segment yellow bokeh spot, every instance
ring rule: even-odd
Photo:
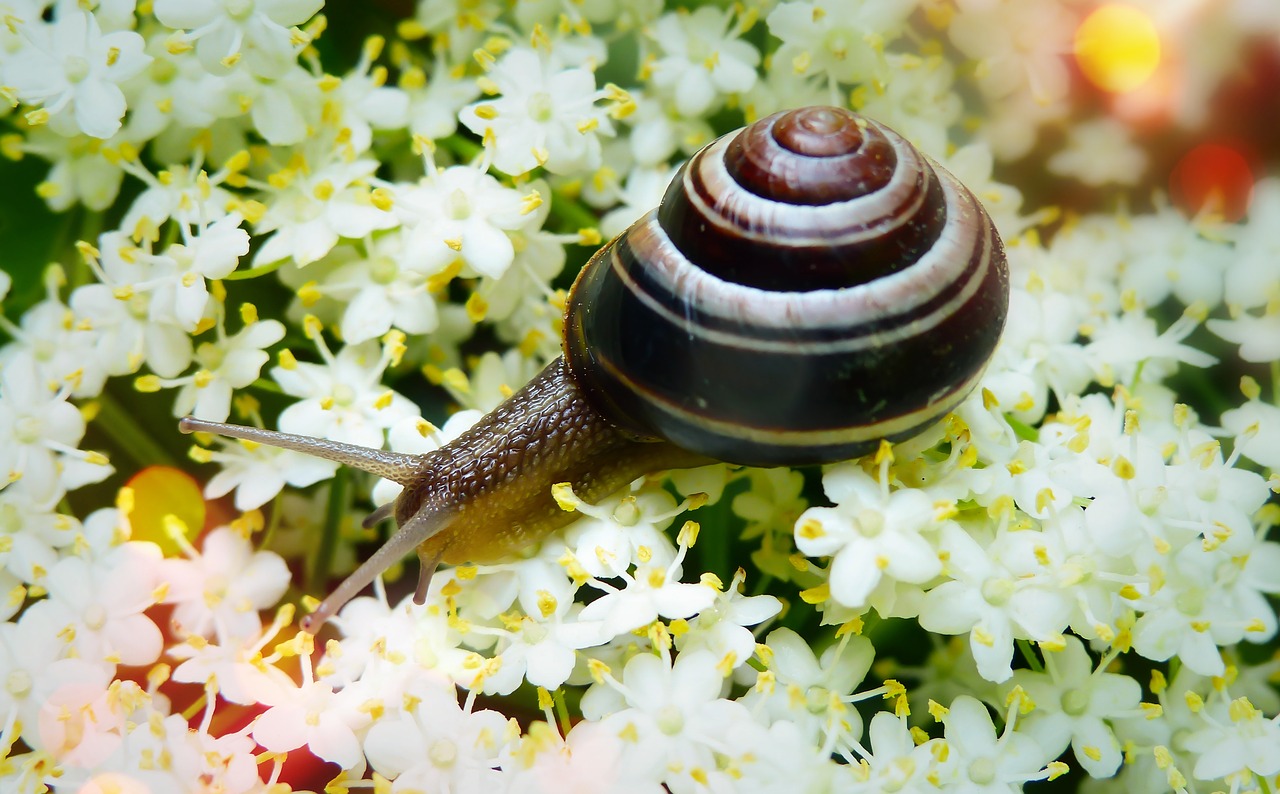
[[[173,527],[178,524],[166,516],[176,517],[186,529],[188,541],[192,541],[204,526],[206,506],[198,483],[189,475],[179,469],[162,466],[152,466],[144,469],[130,479],[127,485],[133,492],[132,506],[128,513],[133,540],[151,541],[159,545],[166,557],[181,556],[177,543],[166,531],[166,522]]]
[[[1154,73],[1160,62],[1160,40],[1154,24],[1148,15],[1133,7],[1115,4],[1100,6],[1084,20],[1075,33],[1074,52],[1083,74],[1093,83],[1104,90],[1116,93],[1125,93],[1141,87]]]

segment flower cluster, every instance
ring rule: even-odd
[[[318,0],[0,0],[0,148],[5,214],[64,213],[33,225],[41,267],[7,253],[0,279],[0,773],[0,792],[577,791],[1011,791],[1076,770],[1082,788],[1107,780],[1133,791],[1270,792],[1280,785],[1280,693],[1277,689],[1280,487],[1280,180],[1249,175],[1247,213],[1220,191],[1201,204],[1163,195],[1158,150],[1197,141],[1215,95],[1242,70],[1237,54],[1280,35],[1280,16],[1267,3],[1131,0],[1121,9],[1149,27],[1167,54],[1143,88],[1106,93],[1082,82],[1103,63],[1084,23],[1115,7],[1088,0],[784,0],[675,8],[654,0],[590,0],[574,3],[418,0],[405,15]],[[426,455],[457,438],[558,355],[566,287],[590,252],[658,203],[683,160],[717,135],[781,109],[810,104],[845,105],[886,123],[957,175],[984,202],[1006,242],[1011,279],[1008,325],[977,390],[924,435],[818,471],[714,466],[648,475],[594,502],[556,486],[569,527],[496,563],[442,568],[418,604],[397,565],[369,596],[350,601],[318,642],[293,620],[376,539],[359,518],[399,489],[296,452],[247,442],[180,440],[173,416],[239,422],[360,446]],[[1085,196],[1066,208],[1045,195]]]

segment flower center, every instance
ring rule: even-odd
[[[86,608],[82,616],[86,627],[94,631],[100,630],[104,626],[107,621],[107,613],[104,607],[99,604],[94,604]]]
[[[157,84],[166,84],[172,80],[177,74],[177,68],[171,61],[161,58],[153,60],[148,70],[148,72],[153,82]]]
[[[42,434],[43,424],[39,418],[30,416],[26,416],[21,418],[15,423],[14,430],[15,437],[18,442],[25,445],[37,442],[40,438]]]
[[[980,785],[988,785],[995,781],[996,775],[996,769],[994,761],[990,758],[986,757],[982,757],[971,762],[968,768],[968,776],[973,783]]]
[[[242,21],[249,17],[254,11],[254,0],[226,0],[225,6],[228,16],[237,21]]]
[[[15,699],[25,698],[31,690],[33,682],[29,673],[25,670],[19,669],[10,673],[6,681],[6,691]]]
[[[656,722],[657,726],[662,733],[669,736],[675,736],[682,732],[684,724],[683,716],[679,709],[673,705],[667,705],[658,711],[656,718]]]
[[[984,582],[981,589],[982,596],[990,605],[999,607],[1005,605],[1014,593],[1014,582],[1005,578],[991,577]]]
[[[546,637],[548,633],[546,626],[531,620],[526,620],[523,630],[524,639],[527,644],[535,645],[543,641]]]
[[[355,392],[348,384],[340,383],[335,385],[332,394],[335,404],[343,406],[349,406],[355,401]]]
[[[1088,694],[1084,689],[1074,688],[1064,692],[1061,698],[1061,705],[1064,713],[1073,716],[1078,716],[1086,714],[1089,700]]]
[[[228,581],[226,577],[219,575],[207,577],[204,589],[205,604],[208,606],[214,606],[222,602],[226,595],[228,587]]]
[[[628,527],[635,526],[639,521],[641,517],[641,512],[635,502],[634,498],[627,497],[613,510],[613,518],[615,522],[622,526]]]
[[[148,320],[149,312],[150,296],[144,293],[136,293],[126,302],[126,307],[131,317],[137,320],[145,322]]]
[[[554,104],[550,95],[545,92],[537,92],[529,98],[527,106],[529,117],[536,122],[546,122],[550,121],[553,115]]]
[[[447,200],[446,205],[446,213],[449,218],[455,220],[465,220],[471,215],[472,209],[470,200],[465,191],[459,188],[452,191]]]
[[[69,82],[75,84],[81,82],[89,76],[91,70],[89,63],[83,56],[73,55],[67,57],[64,62],[64,72],[66,77]]]
[[[862,535],[869,538],[873,538],[879,535],[883,531],[885,524],[884,515],[878,511],[871,509],[864,509],[858,513],[856,520],[857,527]]]
[[[445,768],[450,767],[456,762],[457,756],[457,748],[453,741],[446,739],[441,739],[433,743],[428,750],[428,755],[431,762],[437,767],[441,767]]]
[[[846,31],[842,30],[835,30],[828,34],[825,39],[825,47],[835,58],[842,59],[846,57],[850,47],[850,40]]]
[[[210,342],[206,342],[199,345],[196,352],[196,356],[204,369],[212,371],[216,371],[223,363],[225,356],[225,351],[219,346]]]
[[[375,283],[382,285],[391,284],[398,274],[399,270],[398,266],[394,259],[388,256],[379,256],[371,260],[370,276]]]
[[[1203,611],[1205,596],[1204,592],[1201,588],[1191,587],[1179,594],[1175,600],[1176,608],[1183,614],[1187,616],[1197,616]]]

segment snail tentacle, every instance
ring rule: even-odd
[[[199,419],[187,415],[179,421],[179,431],[187,434],[201,432],[239,439],[300,452],[362,470],[403,485],[414,482],[421,476],[426,456],[393,452],[365,447],[332,440]]]

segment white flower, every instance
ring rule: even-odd
[[[188,39],[196,40],[196,53],[207,70],[217,75],[243,60],[245,67],[256,75],[278,76],[294,61],[296,46],[290,28],[304,23],[323,6],[323,0],[155,0],[154,11],[156,18],[168,27],[186,30]]]
[[[464,70],[450,67],[442,52],[438,52],[429,77],[417,67],[410,67],[403,71],[399,87],[408,94],[409,102],[407,127],[412,134],[424,136],[429,139],[439,139],[448,137],[457,131],[459,111],[479,95],[480,89],[473,78],[466,75]],[[432,2],[433,6],[445,5]]]
[[[881,711],[873,716],[868,731],[870,753],[865,757],[866,765],[865,785],[869,791],[924,792],[938,791],[936,784],[931,781],[938,763],[939,740],[930,740],[917,745],[905,718]]]
[[[1235,448],[1239,454],[1275,471],[1280,471],[1280,406],[1271,405],[1254,397],[1239,407],[1226,410],[1221,417],[1222,427],[1238,436]]]
[[[105,687],[111,680],[114,666],[102,661],[94,661],[66,656],[67,644],[57,633],[57,627],[44,621],[48,614],[44,609],[27,609],[16,622],[0,623],[0,680],[5,682],[0,688],[0,718],[5,726],[11,726],[16,719],[22,724],[24,737],[34,746],[39,746],[36,730],[39,712],[52,694],[64,685],[76,683]],[[15,738],[6,734],[6,741]]]
[[[173,673],[173,681],[215,686],[219,697],[236,704],[283,703],[294,688],[294,683],[283,670],[262,660],[261,649],[280,628],[278,623],[261,636],[238,638],[226,645],[212,645],[197,635],[189,636],[185,642],[172,644],[166,651],[167,655],[179,661]]]
[[[1246,698],[1238,698],[1228,703],[1216,698],[1203,716],[1208,726],[1186,738],[1186,748],[1200,754],[1192,773],[1198,780],[1211,780],[1236,775],[1246,770],[1262,778],[1274,776],[1280,771],[1280,726],[1275,718],[1267,718]]]
[[[1032,547],[1036,542],[1033,532],[1005,532],[985,547],[958,525],[947,525],[942,528],[939,548],[948,555],[943,574],[952,578],[929,591],[920,607],[920,623],[926,630],[946,634],[970,633],[970,646],[982,677],[1000,683],[1012,675],[1011,663],[1015,636],[1044,641],[1055,639],[1065,627],[1071,611],[1071,603],[1067,595],[1055,587],[1038,564]]]
[[[906,488],[890,491],[887,482],[878,482],[854,463],[829,468],[824,476],[824,490],[837,505],[833,508],[811,508],[800,517],[795,530],[796,546],[808,556],[832,556],[829,577],[832,598],[840,604],[856,608],[864,606],[884,575],[899,581],[917,584],[928,582],[941,572],[942,564],[933,546],[920,535],[920,531],[936,529],[940,525],[932,499],[924,490]]]
[[[375,230],[391,228],[397,224],[395,216],[374,204],[367,182],[379,164],[373,160],[343,161],[335,157],[329,162],[315,163],[310,169],[297,170],[287,167],[276,173],[283,185],[267,203],[267,210],[256,226],[257,234],[276,231],[255,254],[254,264],[265,264],[289,257],[301,267],[314,262],[327,254],[341,238],[361,239]]]
[[[1085,122],[1071,124],[1068,129],[1068,142],[1066,147],[1052,156],[1048,162],[1049,171],[1064,176],[1073,177],[1086,184],[1095,186],[1108,184],[1133,185],[1141,179],[1148,165],[1148,157],[1145,151],[1134,144],[1128,127],[1118,120],[1108,117]]]
[[[1131,218],[1132,229],[1125,239],[1131,253],[1122,271],[1120,285],[1122,289],[1131,289],[1145,306],[1156,306],[1171,294],[1186,306],[1197,302],[1211,307],[1221,300],[1223,292],[1223,275],[1231,258],[1231,249],[1207,236],[1218,234],[1216,229],[1202,222],[1189,222],[1175,209],[1166,207],[1155,213]]]
[[[233,195],[221,185],[230,172],[220,171],[211,176],[198,167],[176,164],[166,168],[162,179],[135,162],[124,163],[130,174],[144,181],[148,186],[133,201],[118,228],[130,235],[157,229],[171,218],[186,226],[202,227],[223,219],[228,213],[227,206],[232,203]],[[237,230],[237,222],[219,226],[217,233],[224,243],[229,243]],[[236,257],[244,255],[240,245],[232,245]],[[208,278],[222,278],[205,273]]]
[[[0,565],[26,583],[39,584],[58,559],[58,549],[68,546],[75,540],[79,530],[79,522],[72,517],[55,511],[52,505],[40,505],[34,502],[19,488],[0,489]]]
[[[326,263],[337,264],[307,288],[343,304],[340,327],[343,340],[353,344],[380,337],[393,327],[413,335],[431,333],[438,325],[436,298],[432,293],[432,278],[438,271],[407,265],[403,234],[391,233],[367,241],[364,253],[352,246],[338,245],[326,259]]]
[[[505,717],[492,710],[472,711],[469,700],[465,708],[459,706],[454,689],[432,682],[411,689],[410,711],[376,721],[365,736],[364,749],[371,765],[379,774],[396,779],[404,787],[422,791],[492,791],[502,783],[497,769],[499,756],[512,737]]]
[[[143,612],[155,603],[160,593],[158,571],[161,558],[158,547],[150,543],[132,541],[121,545],[99,559],[88,561],[80,557],[65,557],[50,570],[45,584],[51,597],[31,607],[41,610],[41,620],[56,628],[80,657],[90,660],[129,665],[146,665],[158,660],[164,641],[158,628]]]
[[[228,527],[219,527],[205,536],[200,554],[189,548],[192,559],[165,559],[160,569],[160,575],[169,587],[163,602],[176,604],[171,620],[179,635],[197,634],[210,638],[216,636],[223,643],[260,634],[262,627],[257,612],[275,606],[289,585],[290,573],[282,558],[271,551],[255,551],[249,541],[237,531]]]
[[[146,364],[160,377],[174,377],[190,364],[192,353],[191,326],[184,326],[173,311],[174,307],[156,299],[157,290],[174,277],[174,263],[162,261],[134,245],[126,234],[111,232],[100,236],[101,262],[97,269],[102,284],[87,284],[76,289],[68,301],[78,317],[84,318],[97,356],[109,375],[131,374]]]
[[[791,722],[810,740],[816,742],[825,735],[839,735],[854,739],[861,734],[861,716],[847,704],[853,692],[869,671],[874,659],[874,650],[869,640],[864,637],[847,634],[822,651],[820,658],[804,639],[791,629],[779,628],[769,633],[759,654],[770,675],[758,678],[754,687],[741,700],[758,720],[770,724]]]
[[[204,491],[207,498],[217,498],[235,490],[235,505],[238,510],[245,511],[257,508],[274,498],[286,484],[301,488],[332,477],[337,470],[338,464],[298,452],[262,445],[246,445],[236,441],[220,440],[221,448],[192,453],[201,462],[218,462],[223,468],[207,482]]]
[[[493,166],[511,175],[520,175],[540,166],[553,173],[589,172],[600,163],[600,135],[613,135],[613,126],[606,112],[594,104],[609,95],[606,91],[597,91],[594,73],[584,68],[563,68],[551,57],[527,48],[517,47],[506,53],[492,68],[486,78],[500,98],[479,101],[459,111],[460,122],[474,133],[493,141]]]
[[[605,590],[605,594],[585,607],[578,617],[581,622],[597,621],[600,626],[601,638],[596,644],[600,644],[608,638],[626,633],[651,623],[659,617],[674,618],[688,618],[708,608],[714,603],[717,591],[708,584],[679,582],[680,565],[685,547],[681,547],[681,552],[669,566],[639,566],[633,576],[622,574],[626,586],[621,591],[597,580],[592,580],[593,586]]]
[[[1051,757],[1031,737],[1015,732],[1012,721],[1006,724],[1002,733],[997,734],[989,713],[984,705],[972,697],[960,696],[941,719],[945,726],[946,760],[941,764],[940,775],[943,788],[953,786],[960,791],[1017,794],[1026,782],[1045,778],[1043,766]],[[1010,714],[1016,713],[1016,703]]]
[[[657,487],[643,487],[635,491],[624,491],[590,505],[573,496],[572,506],[583,515],[564,530],[564,543],[573,553],[576,560],[588,574],[601,578],[613,578],[623,575],[634,566],[641,565],[666,567],[675,557],[675,549],[664,531],[676,516],[687,509],[687,505],[678,505],[666,491]]]
[[[39,195],[44,198],[50,209],[57,212],[66,210],[80,203],[90,210],[103,211],[111,207],[118,195],[125,171],[117,158],[108,159],[104,154],[102,141],[85,135],[64,136],[44,127],[37,127],[26,133],[26,141],[19,146],[22,152],[37,155],[53,164],[39,188]]]
[[[299,399],[280,413],[279,426],[283,432],[320,437],[378,449],[384,447],[384,431],[403,418],[418,414],[417,408],[404,397],[383,387],[380,381],[383,372],[390,362],[389,354],[371,342],[345,346],[335,357],[321,341],[318,345],[324,364],[302,362],[272,369],[272,376],[286,393]]]
[[[742,704],[720,698],[725,681],[714,656],[702,650],[679,654],[674,662],[643,652],[628,660],[620,680],[609,679],[595,685],[583,696],[582,710],[587,719],[597,720],[624,739],[627,764],[640,775],[663,774],[663,782],[677,791],[693,790],[687,779],[718,769],[717,756],[735,757],[739,753],[726,740],[729,726],[751,719]]]
[[[604,790],[620,794],[661,794],[665,791],[656,780],[637,779],[623,774],[623,745],[621,740],[599,722],[578,721],[563,739],[556,730],[545,722],[532,723],[513,756],[514,764],[502,767],[510,780],[512,794],[595,794]]]
[[[854,83],[867,81],[884,76],[884,45],[901,34],[914,2],[891,2],[887,0],[816,0],[812,2],[789,2],[780,4],[766,17],[770,32],[784,43],[772,57],[783,68],[789,67],[799,74],[823,74],[832,82]]]
[[[1062,650],[1045,653],[1045,673],[1018,669],[1010,683],[1022,687],[1036,707],[1024,718],[1019,730],[1033,737],[1050,757],[1055,757],[1071,746],[1076,760],[1093,778],[1114,776],[1122,761],[1121,746],[1107,720],[1137,716],[1143,688],[1130,676],[1096,670],[1081,641],[1069,635]]]
[[[1280,359],[1280,328],[1280,298],[1269,304],[1265,313],[1261,315],[1242,313],[1231,320],[1209,319],[1206,324],[1209,330],[1222,339],[1239,346],[1239,355],[1244,361],[1263,363],[1271,362]]]
[[[307,682],[295,689],[282,691],[280,699],[256,719],[252,732],[253,738],[265,748],[274,752],[289,752],[305,745],[317,757],[337,764],[344,769],[353,768],[361,758],[360,745],[355,732],[369,726],[371,718],[352,697],[356,690],[350,689],[335,693],[330,685],[319,682]]]
[[[1246,223],[1228,227],[1224,230],[1235,243],[1234,255],[1228,265],[1225,280],[1225,298],[1228,304],[1244,309],[1261,307],[1280,296],[1280,235],[1276,234],[1277,223],[1280,223],[1280,178],[1268,177],[1258,181],[1253,190],[1248,209],[1248,219]]]
[[[211,421],[225,421],[230,413],[233,390],[250,386],[259,376],[261,368],[270,359],[264,349],[281,340],[286,332],[283,324],[275,320],[252,320],[256,312],[242,307],[242,315],[250,319],[236,335],[228,337],[223,326],[217,325],[217,340],[200,343],[195,352],[195,357],[200,369],[192,376],[165,383],[168,387],[183,381],[183,386],[174,400],[173,412],[175,416],[191,415]]]
[[[455,261],[477,273],[494,278],[500,277],[512,263],[516,252],[508,232],[525,227],[538,219],[529,216],[538,205],[530,206],[529,197],[503,185],[490,175],[470,166],[455,166],[442,170],[433,170],[415,185],[401,186],[397,191],[395,207],[400,222],[404,224],[403,261],[406,266],[427,274],[439,273]]]
[[[92,397],[101,394],[107,374],[102,361],[93,354],[93,338],[77,323],[75,313],[57,296],[62,273],[59,268],[46,277],[47,298],[28,309],[17,326],[0,317],[0,325],[14,341],[0,348],[0,368],[19,358],[29,359],[39,379],[49,383],[68,383],[73,397]]]
[[[755,46],[738,38],[746,31],[741,19],[735,24],[734,13],[711,6],[702,6],[691,12],[669,12],[654,22],[652,36],[664,55],[653,64],[653,85],[673,93],[676,108],[682,116],[702,116],[724,95],[745,93],[755,85],[760,56]]]
[[[177,321],[193,331],[205,314],[209,301],[206,279],[222,279],[236,269],[240,257],[249,252],[249,234],[239,226],[243,219],[238,213],[230,213],[201,228],[195,236],[183,229],[185,243],[176,243],[168,247],[161,256],[156,258],[154,276],[158,276],[155,292],[155,302],[169,306]]]
[[[82,451],[78,447],[85,432],[85,421],[78,409],[67,401],[69,387],[53,391],[38,375],[33,362],[25,357],[8,361],[0,373],[0,477],[7,478],[9,487],[20,489],[36,504],[55,504],[67,490],[100,481],[111,474],[113,470],[102,454]]]
[[[755,635],[746,626],[755,626],[777,615],[782,610],[782,603],[772,595],[744,596],[742,590],[747,573],[739,567],[729,587],[717,595],[715,603],[709,608],[702,611],[690,624],[687,631],[678,636],[677,642],[680,652],[702,649],[710,651],[725,665],[735,667],[747,663],[755,649]]]
[[[322,88],[326,89],[325,105],[326,120],[349,134],[349,143],[354,152],[363,153],[371,146],[373,129],[391,130],[405,127],[409,106],[409,96],[402,89],[385,86],[387,72],[384,66],[373,67],[385,41],[380,37],[370,37],[362,49],[360,61],[331,88],[328,81],[322,83]]]
[[[58,133],[68,135],[81,132],[96,138],[110,138],[119,128],[126,109],[125,97],[118,84],[145,68],[151,58],[143,52],[144,40],[131,30],[103,34],[94,14],[63,7],[55,21],[47,24],[34,19],[21,26],[26,46],[0,63],[0,79],[15,89],[19,100],[25,103],[44,105],[39,111]]]

